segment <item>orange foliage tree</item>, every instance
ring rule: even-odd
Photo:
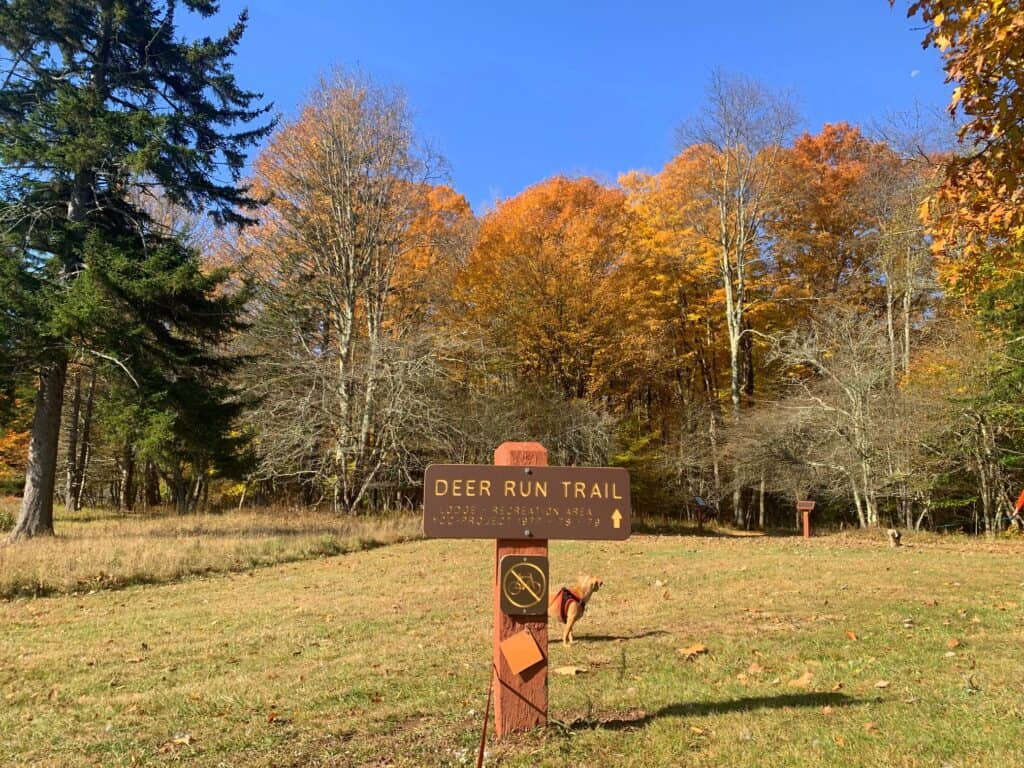
[[[609,278],[622,257],[625,232],[625,195],[619,190],[606,187],[591,179],[555,177],[502,202],[482,220],[478,242],[456,284],[457,307],[465,323],[482,331],[487,342],[506,351],[515,373],[550,384],[567,397],[583,398],[594,389],[594,360],[609,338],[609,329],[621,321],[622,306],[608,294]]]
[[[868,183],[875,175],[873,166],[883,162],[897,162],[888,146],[868,140],[857,128],[844,123],[827,125],[816,135],[806,133],[797,138],[784,155],[780,177],[783,188],[778,197],[776,215],[770,218],[768,232],[772,240],[778,281],[775,300],[835,300],[869,303],[877,290],[877,243],[875,223],[876,190],[870,188]],[[805,314],[806,301],[802,305],[797,301],[786,312]]]
[[[5,486],[13,490],[19,482],[23,480],[27,462],[28,447],[30,434],[29,429],[31,422],[31,411],[26,402],[10,393],[0,392],[0,416],[10,413],[10,418],[4,419],[0,427],[0,494]]]
[[[1024,103],[1020,85],[1024,72],[1024,10],[1019,2],[1003,0],[918,0],[909,6],[908,17],[919,16],[928,26],[922,46],[937,48],[944,58],[947,81],[955,84],[949,107],[951,114],[964,118],[959,131],[963,154],[949,161],[945,181],[929,207],[937,235],[934,241],[935,252],[954,257],[944,265],[945,277],[963,293],[1002,282],[1021,268],[1021,243],[1024,238]]]

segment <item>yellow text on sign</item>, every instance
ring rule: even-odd
[[[556,492],[560,491],[562,499],[606,499],[619,500],[623,498],[615,482],[594,483],[566,481],[562,481],[554,487]],[[461,479],[435,479],[433,491],[435,497],[492,497],[492,484],[490,480]],[[525,481],[507,480],[495,490],[495,496],[499,495],[504,498],[549,498],[549,483],[545,481]]]

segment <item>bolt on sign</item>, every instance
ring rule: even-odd
[[[547,677],[548,539],[625,540],[631,532],[631,509],[628,471],[620,468],[547,467],[547,450],[538,443],[505,442],[495,450],[494,465],[430,465],[424,479],[424,534],[430,538],[490,538],[495,540],[493,669],[494,719],[497,737],[547,724]]]
[[[628,471],[622,468],[558,467],[537,466],[520,467],[477,465],[431,465],[426,469],[424,493],[424,532],[427,537],[454,538],[516,538],[596,540],[624,540],[630,536],[630,503]]]

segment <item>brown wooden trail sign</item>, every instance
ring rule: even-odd
[[[816,502],[809,500],[799,500],[796,504],[798,512],[801,514],[803,535],[804,538],[810,538],[811,534],[810,514],[816,506]]]
[[[631,514],[628,471],[621,468],[461,465],[431,465],[426,469],[424,491],[424,531],[428,537],[451,538],[515,538],[597,540],[623,540],[629,537]]]
[[[494,637],[493,641],[495,728],[497,737],[547,724],[548,701],[547,570],[548,539],[624,540],[631,534],[631,513],[628,471],[619,468],[547,467],[547,450],[538,443],[504,443],[495,450],[494,465],[431,465],[426,471],[424,487],[424,534],[432,538],[495,538],[493,582]]]

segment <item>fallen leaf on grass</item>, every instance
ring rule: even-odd
[[[846,743],[844,737],[841,735],[837,735],[833,738],[836,744],[841,747],[845,746]]]
[[[788,687],[806,687],[810,685],[814,678],[813,672],[807,671],[799,677],[788,682]]]
[[[856,633],[851,630],[847,630],[845,634],[848,639],[852,641],[857,641],[858,637]]]
[[[698,726],[690,725],[690,731],[697,735],[703,735],[706,733],[705,729]]]
[[[587,669],[575,666],[561,666],[556,668],[552,671],[556,674],[567,676],[575,676],[575,675],[587,672]]]
[[[845,685],[841,682],[836,682],[838,683],[834,684],[831,690],[833,692],[837,692],[841,690],[844,686]]]
[[[696,643],[684,648],[677,650],[686,660],[691,660],[702,654],[708,653],[709,649],[705,644],[700,643]]]
[[[833,712],[833,708],[829,705],[825,705],[821,707],[821,713],[825,715],[829,715]]]
[[[875,683],[874,687],[881,689],[887,688],[891,685],[890,681],[886,680],[880,680]]]
[[[160,746],[158,751],[162,754],[174,752],[175,748],[179,746],[192,746],[194,743],[194,739],[191,734],[185,733],[175,734],[171,740],[165,742]]]
[[[764,669],[761,665],[756,662],[752,662],[746,670],[748,674],[757,675],[763,673]]]
[[[947,640],[946,644],[948,648],[953,649],[961,646],[962,642],[956,637],[952,637]]]

